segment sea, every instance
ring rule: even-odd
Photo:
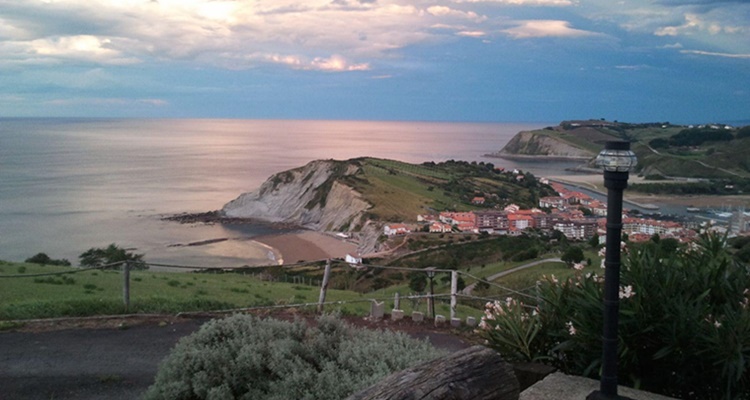
[[[189,119],[28,119],[0,118],[0,260],[21,261],[40,252],[57,259],[65,258],[77,266],[79,254],[93,247],[103,247],[113,243],[144,255],[148,262],[192,266],[237,267],[245,265],[265,265],[273,261],[273,253],[251,238],[277,231],[265,225],[252,226],[188,225],[163,220],[163,216],[217,210],[241,194],[255,189],[274,173],[301,166],[315,159],[347,159],[366,156],[394,159],[414,163],[449,160],[484,161],[501,167],[530,171],[538,175],[561,175],[575,163],[557,162],[542,163],[512,161],[484,156],[499,150],[519,131],[542,128],[557,123],[482,123]],[[210,243],[200,246],[188,245],[205,241]]]

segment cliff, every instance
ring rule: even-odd
[[[553,136],[544,131],[522,131],[515,135],[496,155],[500,157],[513,158],[539,158],[556,159],[587,160],[596,156],[596,153],[578,146],[559,137]]]
[[[329,160],[317,160],[309,163],[303,167],[275,174],[255,191],[243,194],[223,207],[222,213],[228,217],[251,218],[273,222],[294,223],[313,230],[346,230],[360,223],[365,211],[371,207],[367,201],[363,200],[361,194],[338,180],[343,177],[355,174],[360,167],[352,163]]]
[[[309,163],[303,167],[275,174],[254,191],[243,194],[223,207],[220,213],[231,218],[249,218],[267,221],[293,224],[317,231],[336,231],[350,232],[357,229],[359,239],[359,252],[363,254],[377,251],[377,238],[383,232],[380,227],[365,219],[365,212],[373,206],[362,198],[361,194],[343,182],[346,178],[360,172],[360,166],[354,161],[317,160]]]

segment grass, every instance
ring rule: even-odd
[[[0,278],[0,320],[4,320],[109,314],[134,313],[175,313],[183,311],[213,310],[282,304],[311,303],[318,301],[319,289],[290,283],[275,283],[260,281],[250,276],[235,274],[186,274],[144,271],[131,271],[131,308],[125,311],[122,298],[122,274],[118,271],[86,271],[74,274],[55,276],[55,281],[65,277],[74,277],[74,284],[51,283],[34,277],[22,278]],[[24,274],[32,274],[71,271],[70,267],[41,266],[30,264],[17,264],[24,267]],[[363,295],[353,292],[330,289],[327,293],[327,301],[364,300]],[[369,309],[369,303],[363,302],[339,306],[344,314],[365,315]],[[19,275],[16,268],[6,269],[5,275]]]

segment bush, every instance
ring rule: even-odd
[[[657,246],[647,246],[632,251],[625,257],[621,274],[619,340],[619,383],[639,386],[643,389],[685,399],[750,399],[750,274],[747,265],[735,262],[727,251],[725,239],[714,235],[703,235],[691,248],[668,257],[660,257]],[[489,303],[481,324],[483,336],[490,341],[490,346],[515,359],[545,361],[568,373],[594,377],[598,375],[601,362],[602,303],[603,279],[595,275],[578,273],[574,278],[560,282],[553,276],[542,280],[537,287],[538,305],[532,312],[514,301]]]
[[[354,329],[332,316],[320,316],[315,327],[308,327],[304,321],[289,322],[243,315],[236,315],[220,320],[214,320],[206,324],[197,332],[181,340],[160,367],[154,383],[147,392],[145,399],[339,399],[368,386],[391,373],[442,355],[426,342],[417,341],[401,333]]]
[[[26,263],[30,263],[42,265],[50,265],[67,266],[71,266],[71,263],[66,259],[52,259],[46,254],[41,252],[25,260]]]

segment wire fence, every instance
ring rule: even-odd
[[[216,310],[209,310],[213,313],[245,312],[255,310],[317,307],[320,312],[327,306],[343,305],[361,303],[371,303],[370,316],[374,313],[374,307],[380,307],[389,301],[395,312],[401,310],[400,301],[408,301],[412,303],[411,309],[416,311],[423,300],[427,302],[427,314],[434,315],[438,303],[449,305],[450,319],[457,319],[459,304],[481,310],[486,302],[500,301],[508,297],[522,298],[533,304],[538,300],[536,296],[528,293],[533,287],[522,290],[512,289],[464,271],[441,268],[413,268],[371,264],[351,264],[339,259],[326,260],[322,279],[315,279],[308,276],[283,273],[275,276],[263,272],[268,267],[280,267],[283,272],[298,267],[312,266],[320,267],[321,261],[311,261],[281,266],[230,268],[220,268],[192,265],[183,265],[159,263],[143,263],[146,268],[155,267],[194,272],[233,273],[251,277],[257,280],[283,282],[321,288],[318,302],[306,302],[288,303],[278,300],[273,304]],[[330,280],[333,265],[363,274],[379,271],[396,271],[414,273],[424,273],[431,282],[440,274],[450,275],[450,293],[409,293],[403,296],[397,292],[387,295],[389,289],[385,288],[363,294],[364,298],[358,299],[327,301],[326,294]],[[94,270],[121,270],[123,274],[122,288],[123,292],[123,301],[126,311],[130,305],[130,287],[131,283],[130,272],[134,266],[126,260],[104,265],[88,267],[71,267],[70,270],[44,273],[0,275],[0,279],[34,278],[76,274]],[[476,295],[472,292],[476,284],[481,282],[499,292],[494,295]],[[459,290],[458,285],[459,278],[470,280],[471,284]],[[182,315],[201,313],[191,311],[178,313]]]

